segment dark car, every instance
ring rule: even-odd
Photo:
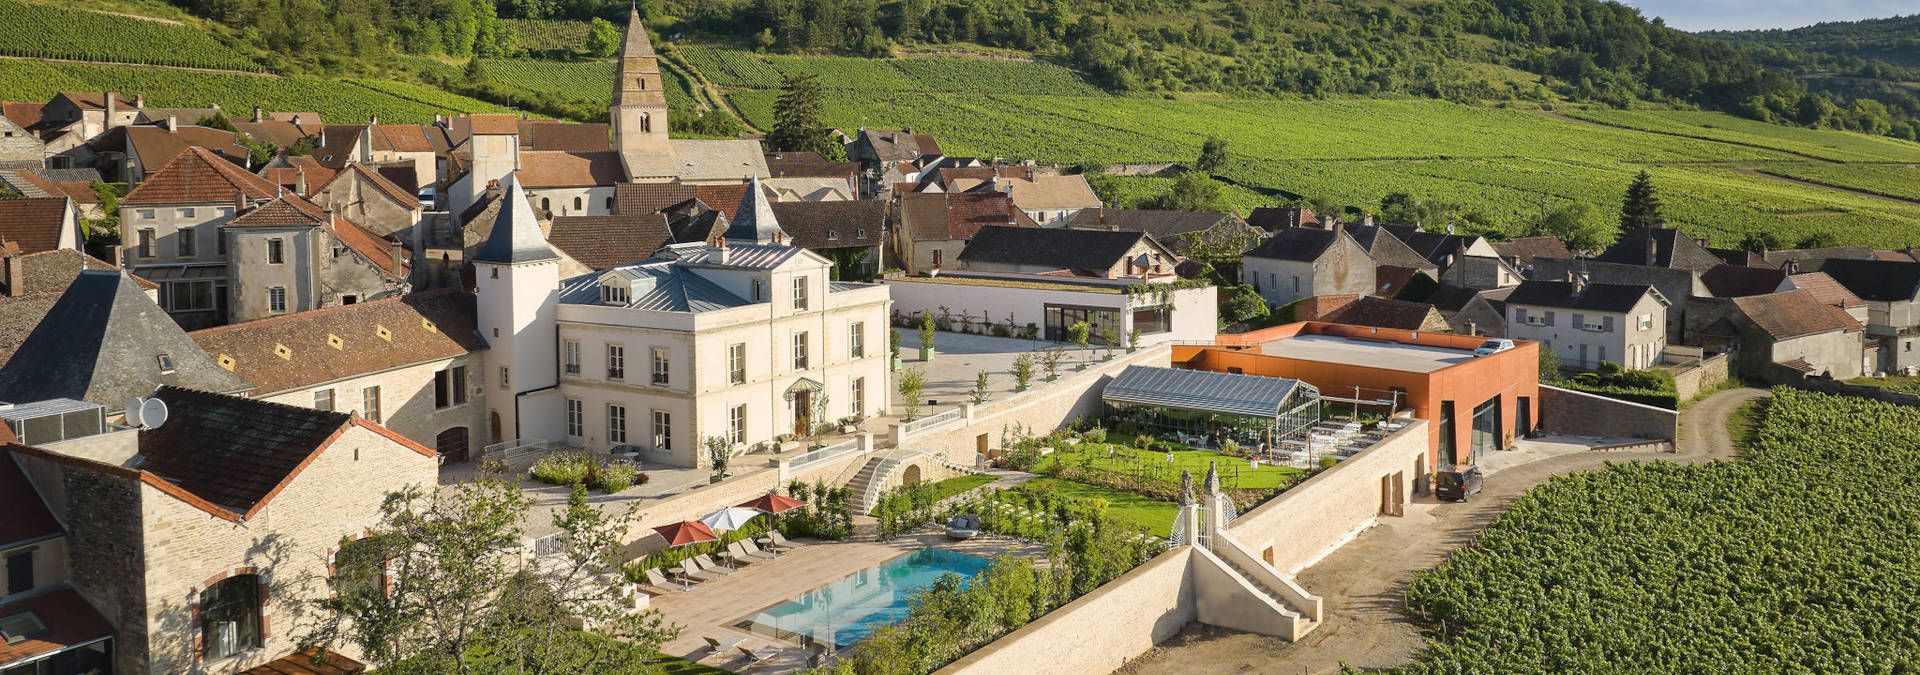
[[[1476,466],[1454,467],[1443,467],[1435,474],[1435,491],[1438,499],[1463,502],[1473,495],[1482,491],[1484,480],[1483,475]]]

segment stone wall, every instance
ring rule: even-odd
[[[1726,352],[1706,357],[1688,367],[1673,371],[1678,399],[1684,402],[1698,396],[1700,392],[1710,390],[1722,384],[1728,379],[1731,359]]]
[[[1796,370],[1776,364],[1771,364],[1774,369],[1768,372],[1770,382],[1823,393],[1859,397],[1899,405],[1920,407],[1920,395],[1891,390],[1884,388],[1853,384],[1819,377],[1808,377]]]
[[[1130,365],[1166,367],[1170,365],[1170,344],[1159,344],[1131,354],[1117,354],[1114,359],[1078,372],[1068,372],[1051,384],[1038,380],[1030,391],[993,400],[973,408],[971,418],[959,423],[903,437],[898,445],[902,453],[927,452],[943,455],[952,463],[974,467],[981,437],[985,437],[988,448],[999,448],[1002,431],[1014,425],[1024,425],[1035,435],[1042,435],[1078,418],[1101,414],[1104,409],[1101,395],[1107,382]]]
[[[430,361],[332,382],[256,396],[269,401],[306,408],[314,407],[314,392],[331,390],[335,411],[365,414],[364,390],[378,386],[383,426],[429,448],[437,448],[437,437],[442,432],[461,427],[467,428],[469,458],[477,459],[488,435],[485,416],[484,391],[480,384],[483,373],[483,359],[479,353]],[[435,408],[435,380],[438,373],[455,366],[466,367],[467,397],[464,403],[444,408]]]
[[[62,466],[62,493],[73,496],[64,507],[57,506],[68,530],[69,570],[73,586],[96,607],[107,621],[116,628],[114,650],[116,673],[141,673],[146,672],[148,626],[144,618],[149,593],[140,582],[147,557],[146,540],[139,518],[143,490],[134,478]]]
[[[1679,412],[1546,385],[1540,385],[1540,428],[1547,433],[1580,436],[1609,437],[1626,437],[1668,440],[1677,439]]]
[[[936,672],[947,675],[1019,673],[1023,675],[1074,675],[1111,672],[1175,634],[1197,616],[1189,568],[1195,550],[1181,546],[1160,555],[1123,576],[964,657]]]
[[[1310,478],[1231,522],[1226,531],[1282,574],[1296,574],[1374,523],[1388,502],[1382,486],[1398,482],[1403,498],[1410,498],[1417,479],[1431,469],[1425,463],[1428,447],[1427,421],[1416,419],[1378,444]]]

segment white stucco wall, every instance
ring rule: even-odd
[[[937,314],[942,306],[954,315],[988,316],[996,323],[1004,323],[1010,315],[1016,325],[1023,327],[1030,323],[1042,328],[1044,334],[1046,306],[1055,305],[1111,309],[1121,313],[1123,334],[1134,327],[1130,310],[1160,304],[1156,297],[1129,298],[1126,294],[1092,287],[1086,289],[1030,288],[962,283],[944,283],[936,279],[914,278],[896,278],[883,281],[892,292],[895,311],[913,316],[923,311]],[[1163,333],[1141,335],[1141,344],[1153,344],[1166,341],[1211,339],[1218,331],[1217,289],[1212,286],[1171,291],[1169,299],[1172,307],[1171,330]]]

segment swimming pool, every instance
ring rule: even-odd
[[[932,585],[934,581],[949,573],[969,578],[984,569],[989,561],[985,557],[936,548],[928,548],[895,558],[879,565],[853,574],[742,619],[734,627],[757,634],[795,642],[812,641],[841,648],[854,644],[879,628],[907,618],[907,597]]]

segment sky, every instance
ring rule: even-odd
[[[1913,0],[1621,0],[1624,4],[1638,8],[1647,17],[1662,17],[1670,27],[1691,31],[1722,29],[1733,30],[1800,27],[1826,21],[1842,21],[1913,14],[1920,14],[1920,3]]]

